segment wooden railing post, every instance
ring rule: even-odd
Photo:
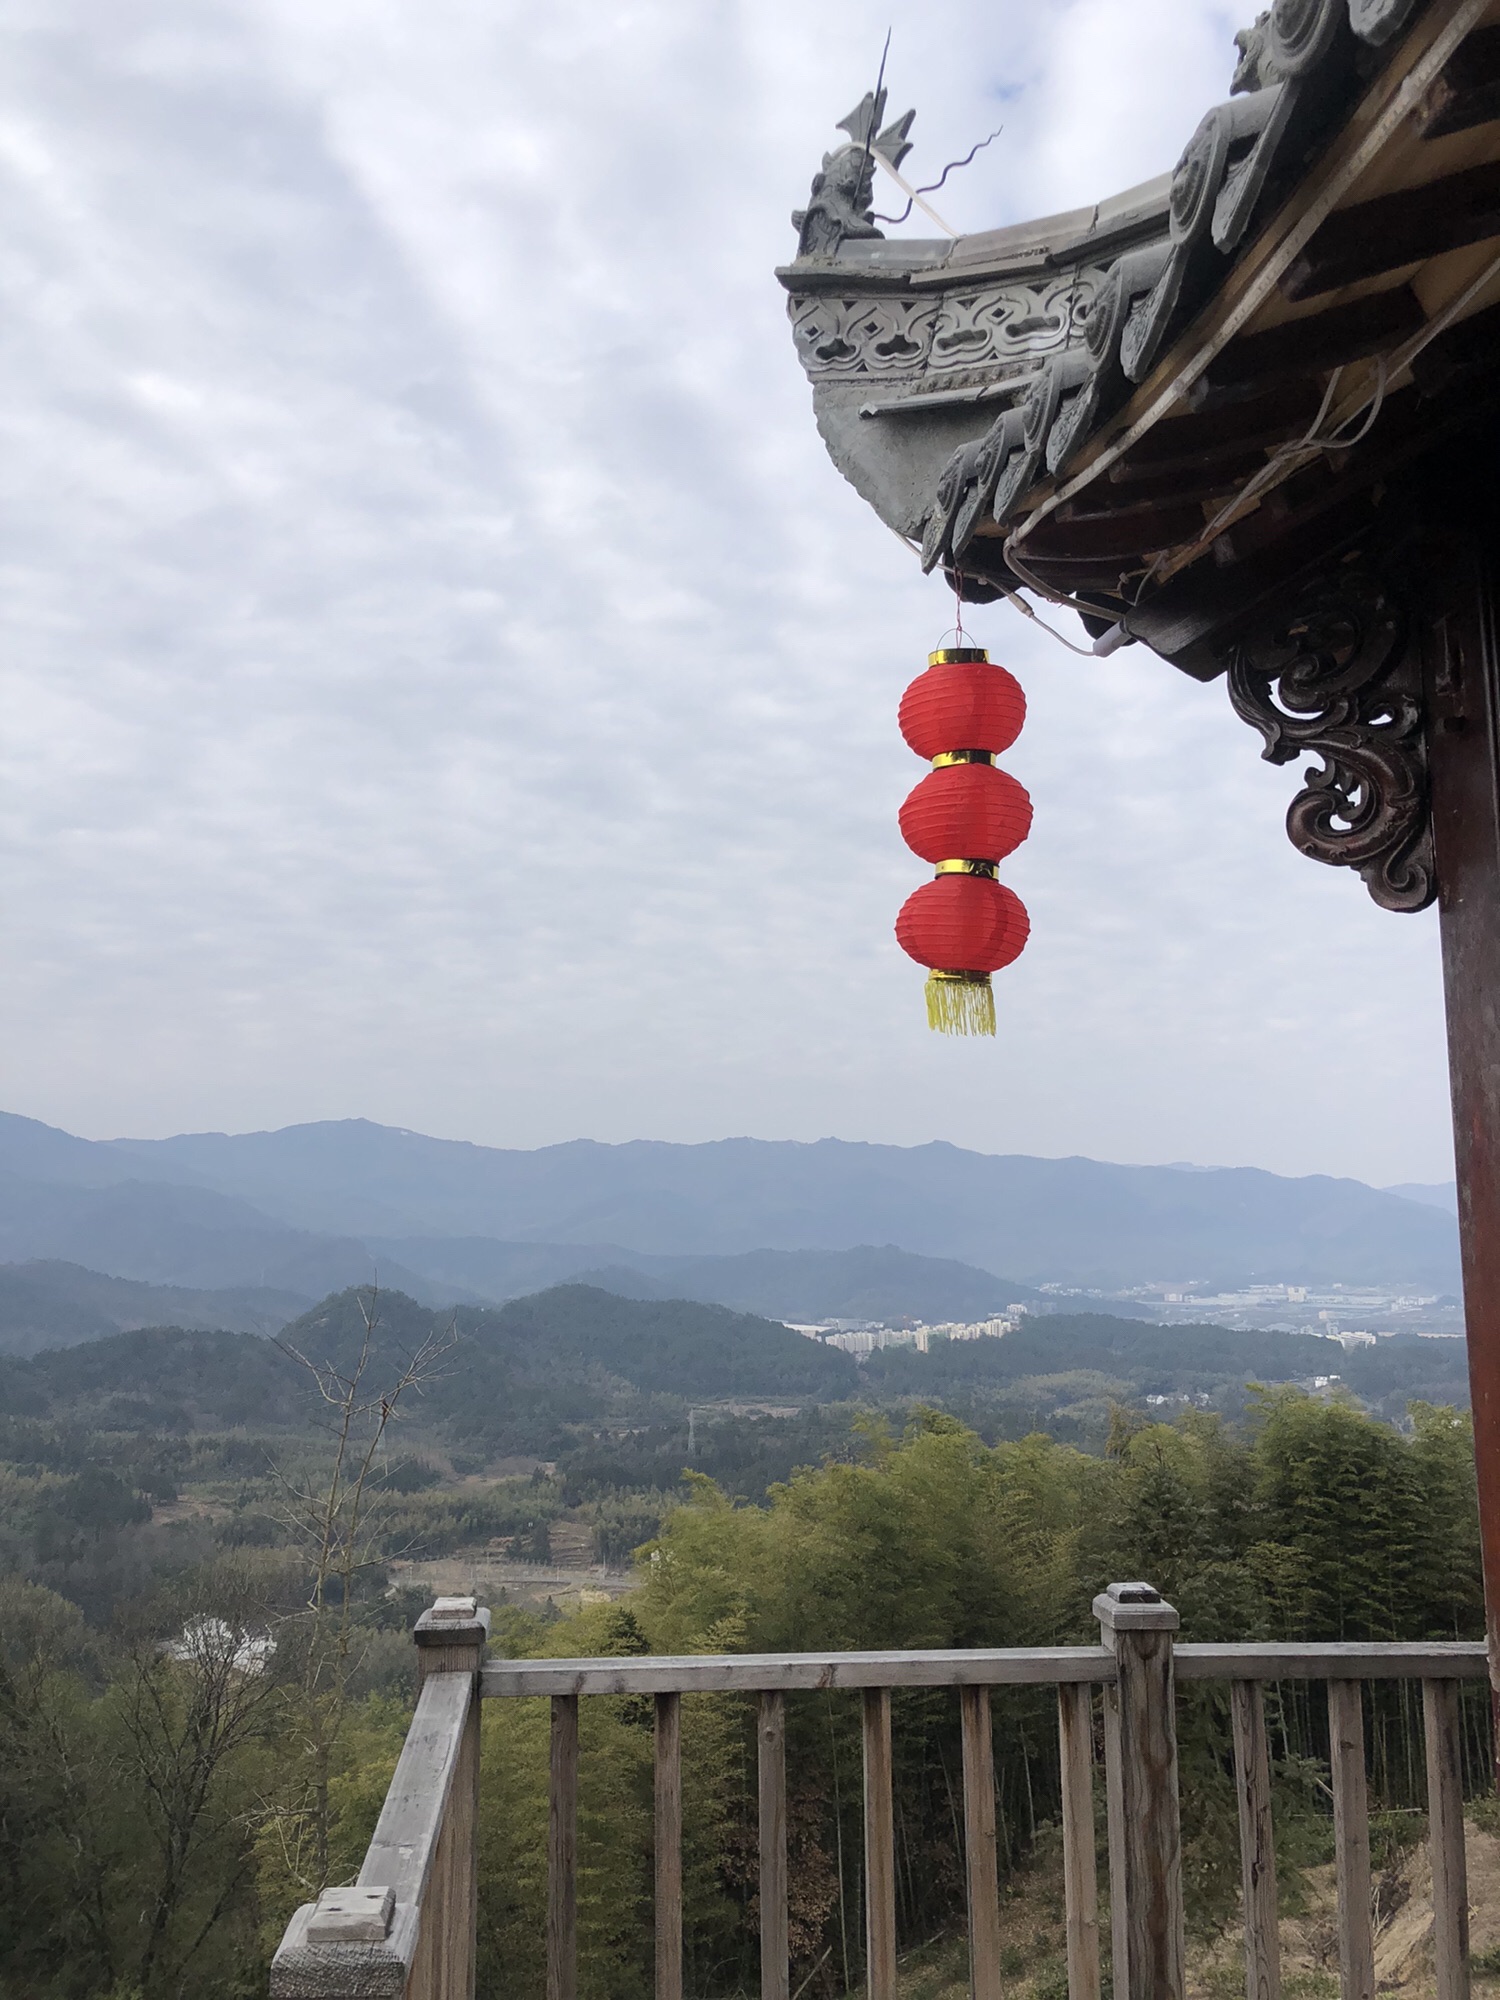
[[[655,1695],[654,1788],[655,1904],[655,2000],[682,2000],[682,1863],[681,1694],[669,1690]]]
[[[896,1932],[892,1746],[890,1689],[881,1687],[863,1691],[863,1768],[866,1946],[866,1989],[869,2000],[896,2000]]]
[[[1185,1984],[1185,1938],[1181,1864],[1172,1636],[1179,1624],[1178,1614],[1149,1583],[1115,1583],[1093,1601],[1105,1646],[1116,1656],[1117,1680],[1105,1688],[1106,1761],[1115,2000],[1183,2000]]]
[[[1067,1977],[1069,2000],[1100,2000],[1101,1988],[1098,1929],[1097,1874],[1093,1782],[1092,1687],[1086,1683],[1059,1683],[1058,1691]]]
[[[439,1597],[414,1628],[420,1687],[432,1674],[463,1673],[472,1677],[473,1693],[455,1769],[423,1922],[424,1931],[433,1941],[433,2000],[474,2000],[477,1946],[477,1846],[480,1769],[480,1673],[489,1630],[489,1612],[478,1608],[473,1598]]]
[[[573,1693],[552,1697],[549,1761],[549,1814],[546,2000],[577,2000],[577,1806],[579,1722],[579,1697]]]
[[[1335,1832],[1335,1858],[1340,1958],[1341,2000],[1375,2000],[1369,1833],[1362,1686],[1358,1680],[1340,1679],[1328,1682],[1331,1781]]]
[[[965,1849],[970,1951],[970,2000],[1000,2000],[1000,1944],[997,1834],[990,1686],[967,1685],[960,1689],[964,1793]]]
[[[1280,2000],[1281,1988],[1276,1862],[1271,1813],[1270,1768],[1262,1684],[1237,1679],[1230,1684],[1231,1712],[1238,1806],[1245,1941],[1246,2000]]]
[[[789,1947],[787,1891],[787,1823],[785,1757],[785,1694],[778,1691],[760,1693],[758,1721],[759,1872],[761,2000],[789,2000]]]
[[[1425,1741],[1434,1922],[1434,1965],[1437,2000],[1468,2000],[1470,1989],[1468,1903],[1462,1785],[1459,1684],[1456,1680],[1427,1679],[1423,1681]]]

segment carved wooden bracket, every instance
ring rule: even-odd
[[[1407,618],[1392,592],[1367,571],[1353,567],[1322,577],[1296,595],[1285,612],[1241,640],[1228,662],[1228,688],[1235,711],[1263,734],[1266,760],[1283,765],[1308,752],[1323,759],[1321,767],[1310,767],[1287,813],[1287,829],[1294,846],[1313,859],[1358,870],[1377,904],[1392,911],[1416,912],[1434,901],[1436,885],[1420,665],[1407,640]]]

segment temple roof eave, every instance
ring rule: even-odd
[[[1100,202],[1047,217],[949,238],[846,238],[831,256],[800,258],[774,273],[789,292],[869,286],[912,288],[950,287],[1031,275],[1040,270],[1066,268],[1118,252],[1167,229],[1171,174],[1162,175]]]
[[[944,242],[852,237],[780,271],[829,453],[889,526],[924,545],[924,565],[956,571],[969,595],[1036,584],[1128,621],[1133,634],[1174,658],[1173,579],[1212,546],[1219,565],[1260,564],[1276,537],[1333,508],[1416,450],[1452,413],[1425,400],[1496,351],[1500,277],[1500,0],[1282,0],[1245,35],[1235,97],[1206,114],[1173,174],[1092,208]],[[1351,447],[1298,449],[1314,421]],[[1202,652],[1174,655],[1189,673],[1209,670]],[[1353,434],[1372,407],[1373,442]],[[1153,620],[1142,590],[1163,599]]]

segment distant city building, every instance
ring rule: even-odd
[[[1001,1337],[1013,1330],[1022,1307],[1016,1306],[1005,1316],[993,1316],[982,1321],[928,1325],[920,1322],[898,1327],[836,1320],[819,1323],[782,1322],[791,1330],[862,1359],[880,1348],[909,1347],[928,1354],[934,1339],[966,1341]]]

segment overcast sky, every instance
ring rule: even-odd
[[[360,1116],[482,1142],[826,1136],[1419,1180],[1450,1176],[1436,920],[1379,913],[1355,878],[1296,857],[1281,827],[1296,772],[1269,767],[1225,700],[1137,648],[1085,663],[999,608],[974,614],[978,635],[1027,685],[1031,721],[1007,763],[1035,795],[1035,835],[1006,871],[1032,912],[1031,946],[997,983],[998,1041],[945,1041],[925,1029],[921,974],[893,943],[895,911],[925,873],[898,839],[895,810],[921,770],[895,733],[895,702],[950,619],[950,601],[830,467],[771,272],[795,247],[788,215],[874,72],[889,23],[892,112],[914,103],[921,178],[1004,120],[1004,134],[942,195],[956,227],[987,227],[1102,197],[1169,167],[1204,109],[1228,92],[1236,11],[1204,0],[420,0],[0,0],[0,401],[4,1106],[98,1137]]]

